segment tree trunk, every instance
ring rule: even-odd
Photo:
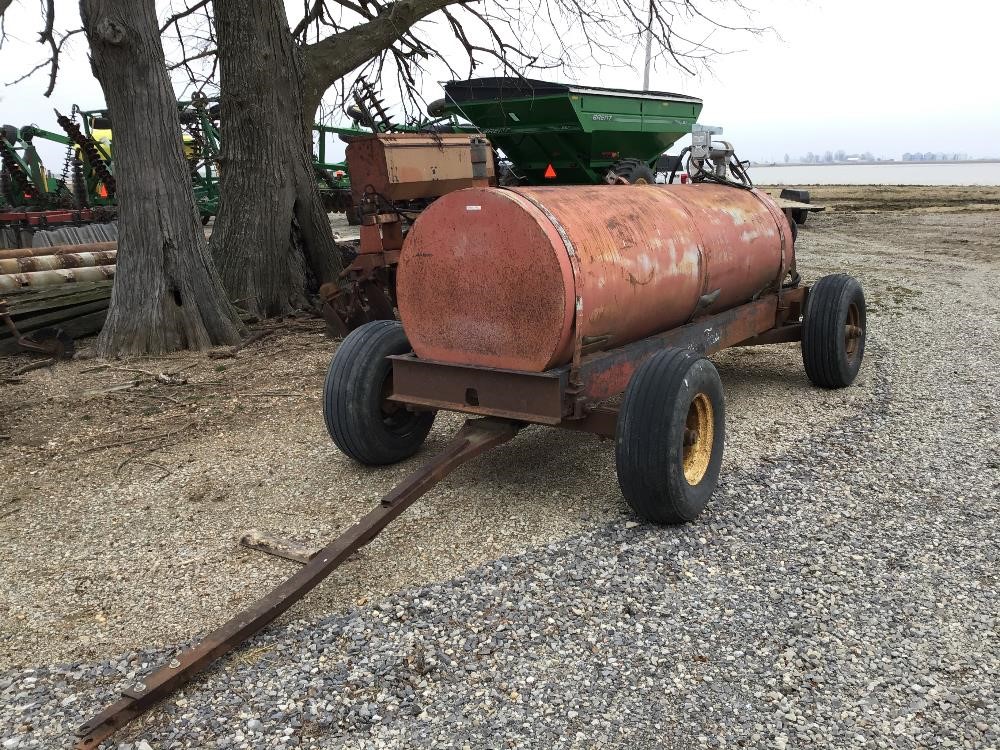
[[[220,205],[210,245],[225,285],[237,305],[261,317],[279,316],[305,305],[307,269],[317,285],[338,279],[342,264],[318,190],[312,159],[311,120],[302,120],[301,60],[292,40],[282,0],[214,0],[214,8],[220,70],[222,151],[220,173]]]
[[[308,59],[303,53],[305,73],[302,82],[302,116],[304,121],[312,123],[316,121],[322,101],[324,95],[329,86],[325,86],[317,80],[317,76],[309,64]]]
[[[239,342],[243,327],[226,296],[208,250],[194,201],[188,165],[183,155],[176,99],[167,73],[153,0],[81,0],[81,13],[91,52],[92,70],[103,88],[114,130],[115,173],[119,200],[119,247],[116,276],[108,315],[97,345],[99,356],[156,354],[186,348],[200,349]]]

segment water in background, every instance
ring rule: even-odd
[[[798,165],[749,168],[751,178],[756,184],[769,185],[850,184],[920,185],[969,185],[1000,186],[1000,162],[943,164],[900,163],[865,165],[840,164],[823,166],[809,165]]]

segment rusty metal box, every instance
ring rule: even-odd
[[[492,150],[488,141],[478,135],[443,133],[385,133],[354,138],[348,145],[346,151],[352,194],[355,205],[360,205],[363,195],[369,187],[391,202],[436,197],[462,188],[495,184]]]

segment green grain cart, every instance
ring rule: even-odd
[[[620,90],[508,77],[452,81],[445,85],[445,97],[432,103],[427,111],[433,117],[456,117],[463,121],[462,131],[483,133],[509,162],[500,166],[503,181],[533,184],[596,184],[606,181],[609,172],[623,182],[653,182],[653,167],[658,157],[684,135],[689,134],[703,107],[701,98],[664,92]]]

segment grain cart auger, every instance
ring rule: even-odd
[[[395,487],[373,511],[315,555],[298,572],[256,604],[124,691],[122,699],[80,727],[78,748],[90,748],[275,619],[456,467],[513,438],[532,423],[613,437],[618,482],[625,500],[639,516],[657,523],[683,523],[704,511],[721,471],[725,427],[723,391],[718,371],[706,357],[724,348],[800,341],[805,371],[815,386],[841,388],[853,383],[863,360],[866,330],[865,298],[857,280],[842,274],[823,277],[810,289],[793,273],[795,250],[788,218],[765,193],[719,180],[686,185],[558,186],[543,188],[474,187],[447,193],[422,212],[403,242],[396,276],[400,320],[369,321],[346,337],[331,361],[324,388],[324,419],[332,440],[347,456],[364,465],[386,465],[412,457],[422,446],[440,409],[470,416],[445,449]],[[607,403],[621,394],[618,407]]]

